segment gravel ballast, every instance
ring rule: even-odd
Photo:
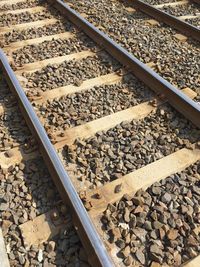
[[[42,11],[35,13],[31,14],[30,12],[25,12],[17,14],[9,14],[1,15],[0,20],[0,27],[4,27],[7,26],[20,24],[25,23],[42,20],[47,19],[49,19],[53,17],[53,16],[48,10],[46,11]]]
[[[66,21],[64,22],[57,22],[54,24],[49,25],[47,26],[34,28],[30,28],[26,30],[18,30],[12,31],[3,35],[0,35],[1,39],[0,42],[0,46],[3,47],[6,45],[8,45],[11,43],[24,40],[37,38],[65,32],[68,31],[74,32],[74,27],[72,26],[70,22]]]
[[[0,114],[0,152],[5,150],[9,150],[11,148],[23,143],[27,140],[30,139],[31,135],[29,131],[18,107],[17,106],[16,100],[10,92],[10,91],[2,74],[2,72],[0,72],[0,104],[6,107],[6,111]]]
[[[14,51],[12,54],[13,59],[16,66],[21,66],[24,64],[30,63],[54,57],[62,56],[87,50],[95,47],[95,46],[94,42],[85,35],[81,33],[80,34],[76,33],[78,34],[74,37],[69,39],[55,39],[51,41],[45,41],[40,44],[36,45],[30,45],[26,46],[21,49]]]
[[[144,2],[154,5],[162,4],[167,3],[177,2],[177,0],[169,0],[171,1],[167,0],[143,0]]]
[[[180,5],[173,7],[167,7],[167,6],[162,8],[161,10],[165,11],[167,13],[177,17],[181,16],[185,16],[190,15],[195,16],[199,14],[200,14],[200,8],[197,4],[193,3],[194,4]],[[199,28],[200,26],[200,17],[195,18],[187,19],[184,21],[190,24]]]
[[[188,22],[188,23],[193,25],[197,27],[198,28],[200,28],[200,18],[196,18],[192,19],[187,19],[184,21]]]
[[[121,177],[152,162],[170,154],[182,148],[191,146],[191,142],[196,142],[199,137],[199,130],[195,129],[189,122],[168,106],[163,106],[161,109],[141,120],[129,122],[124,122],[117,126],[107,131],[97,133],[96,135],[85,140],[76,140],[72,148],[67,146],[64,149],[64,157],[67,165],[67,169],[70,170],[72,165],[76,165],[73,171],[74,177],[88,188],[92,189],[105,184],[111,181]]]
[[[13,161],[9,167],[2,165],[0,169],[0,225],[2,229],[9,261],[11,267],[22,266],[47,267],[63,266],[70,267],[78,266],[89,267],[86,253],[81,243],[73,225],[69,210],[63,204],[43,160],[38,152],[38,156],[34,159],[23,162],[17,164]],[[1,72],[0,73],[0,88],[1,96],[4,95],[7,99],[0,97],[0,102],[6,104],[9,108],[14,106],[11,116],[6,114],[2,115],[0,129],[1,127],[0,138],[1,136],[0,151],[6,151],[5,154],[8,158],[13,156],[13,151],[9,149],[18,141],[17,146],[20,144],[25,153],[29,153],[36,150],[35,141],[31,137],[31,142],[27,143],[25,139],[26,135],[30,136],[30,133],[17,107],[15,100],[12,96]],[[39,245],[26,246],[19,226],[30,220],[34,220],[38,216],[50,211],[55,208],[57,208],[56,217],[65,222],[58,235]],[[26,143],[26,151],[24,145]],[[55,217],[55,213],[51,215]]]
[[[189,4],[185,5],[179,5],[174,7],[166,6],[161,9],[169,14],[176,16],[194,15],[195,15],[200,12],[200,7],[198,5],[194,4]]]
[[[17,108],[15,108],[10,111],[6,112],[2,115],[0,115],[0,151],[7,150],[8,150],[13,147],[23,144],[31,138],[31,135],[26,125],[25,121],[20,113],[20,110]]]
[[[80,266],[89,267],[86,254],[82,246],[72,223],[70,215],[66,208],[62,203],[54,184],[53,183],[46,168],[42,158],[38,158],[18,165],[14,165],[7,170],[0,170],[0,200],[1,198],[0,207],[1,214],[0,217],[0,221],[6,245],[6,248],[11,266],[38,266],[36,267],[45,266],[72,266]],[[53,209],[54,208],[58,209],[57,215],[60,220],[64,220],[65,224],[57,236],[39,245],[25,246],[19,225],[31,220],[44,213]]]
[[[9,90],[8,86],[1,70],[0,68],[0,103],[2,104],[4,103],[5,105],[5,101],[6,97],[12,96],[11,95],[11,94]]]
[[[0,11],[3,11],[14,10],[28,8],[34,7],[38,5],[42,4],[45,2],[42,0],[30,0],[26,1],[23,1],[18,3],[12,4],[6,4],[2,6],[0,6]]]
[[[93,78],[113,72],[119,69],[121,66],[119,63],[105,52],[100,52],[93,56],[88,56],[87,58],[76,61],[77,60],[66,61],[61,64],[49,65],[41,70],[37,71],[33,73],[23,73],[23,76],[28,79],[27,87],[29,90],[30,95],[37,94],[38,91],[44,91],[52,89],[59,87],[66,86],[70,84],[79,86],[84,80]],[[36,90],[32,90],[33,87]]]
[[[46,122],[46,127],[50,127],[54,131],[62,131],[68,128],[74,127],[104,116],[123,110],[136,105],[145,101],[149,100],[152,94],[143,84],[131,75],[124,76],[124,78],[122,83],[111,85],[106,85],[98,87],[97,86],[91,89],[84,92],[75,93],[49,102],[38,107],[40,113],[42,117]]]
[[[115,244],[118,251],[117,255],[123,262],[125,266],[179,266],[198,255],[200,251],[199,243],[200,243],[199,233],[200,225],[200,211],[199,207],[200,195],[199,181],[200,175],[200,162],[195,163],[184,171],[168,177],[150,186],[146,191],[140,190],[134,195],[126,195],[116,203],[108,205],[107,209],[104,213],[101,219],[102,224],[102,228],[107,234],[109,242]]]
[[[156,26],[152,26],[146,23],[146,20],[136,19],[134,14],[142,12],[131,12],[126,9],[131,6],[125,1],[115,1],[108,4],[105,0],[95,1],[87,0],[83,2],[79,1],[70,0],[72,7],[80,13],[85,13],[87,16],[87,20],[89,21],[106,33],[130,52],[134,54],[139,59],[145,63],[151,62],[155,62],[155,71],[159,73],[164,78],[179,88],[189,87],[198,93],[197,101],[199,99],[200,91],[199,83],[200,57],[199,43],[191,39],[185,42],[181,42],[173,36],[177,33],[174,29],[162,24]],[[152,19],[152,16],[147,18]]]

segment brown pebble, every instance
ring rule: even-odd
[[[7,234],[9,228],[12,224],[12,222],[8,220],[3,220],[2,224],[1,228],[2,226],[2,230],[5,236],[6,233]]]
[[[114,190],[115,193],[117,193],[121,192],[122,188],[122,184],[118,184],[118,186],[117,184]]]
[[[95,196],[96,199],[101,199],[102,197],[103,196],[99,193],[96,193]]]
[[[117,239],[120,239],[121,237],[121,233],[119,229],[120,228],[113,228],[111,231],[112,235]]]
[[[14,154],[12,150],[9,150],[5,152],[6,157],[10,158],[14,156]]]
[[[140,198],[138,197],[133,197],[132,200],[133,204],[135,204],[137,206],[142,204],[142,202]]]
[[[46,248],[47,252],[49,253],[55,250],[56,243],[53,241],[49,241]]]
[[[174,229],[172,229],[167,232],[167,236],[169,240],[175,240],[177,238],[178,234],[178,230]]]
[[[79,194],[80,199],[81,197],[81,200],[86,200],[86,191],[80,191]]]
[[[51,214],[51,218],[54,222],[55,221],[59,219],[59,215],[57,211],[53,211]]]
[[[189,256],[192,257],[192,258],[197,256],[197,252],[191,247],[189,247],[188,250]]]
[[[65,205],[61,205],[61,206],[60,210],[63,215],[67,215],[68,210],[66,206]]]
[[[123,253],[124,258],[127,258],[130,254],[130,248],[131,247],[127,246],[122,250],[121,251],[122,255]]]
[[[136,254],[135,254],[139,262],[144,265],[145,263],[145,257],[144,253],[142,249],[138,249],[136,252]]]
[[[90,201],[86,201],[84,204],[85,208],[88,210],[90,210],[92,207],[92,203]]]
[[[132,264],[132,260],[131,256],[127,256],[129,257],[125,258],[124,263],[125,266],[130,266]]]
[[[157,99],[152,99],[154,100],[150,100],[149,103],[151,105],[154,107],[157,107],[158,103]]]

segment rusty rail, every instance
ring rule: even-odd
[[[35,112],[31,104],[25,94],[21,86],[9,64],[8,60],[2,50],[0,50],[0,65],[2,68],[8,83],[20,106],[23,115],[34,137],[37,139],[41,152],[46,163],[52,178],[61,195],[64,202],[69,205],[72,210],[73,217],[76,228],[85,245],[87,246],[87,252],[89,252],[89,260],[92,266],[101,267],[107,267],[114,266],[101,239],[100,238],[93,224],[74,187],[69,176],[66,171],[58,155],[50,141],[45,130]]]
[[[56,8],[69,19],[72,23],[76,25],[80,28],[92,39],[97,43],[103,47],[104,49],[125,66],[129,68],[133,73],[138,78],[154,91],[158,94],[164,95],[170,104],[187,118],[193,122],[196,126],[200,128],[200,106],[175,87],[160,76],[150,68],[135,57],[115,42],[105,34],[99,30],[85,19],[78,13],[71,8],[65,3],[60,0],[46,0]]]
[[[140,0],[127,0],[129,3],[135,5],[133,6],[141,10],[141,12],[143,12],[150,16],[154,17],[155,19],[164,23],[179,31],[184,34],[184,35],[189,36],[197,40],[198,41],[200,41],[200,29],[186,22],[181,20],[174,16],[163,11],[159,9],[154,7],[154,6],[144,2]],[[191,0],[194,1],[197,3],[200,3],[199,0]]]

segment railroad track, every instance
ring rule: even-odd
[[[78,1],[68,0],[67,3],[97,27],[104,32],[138,58],[138,59],[152,67],[155,71],[165,79],[179,88],[189,87],[197,92],[198,96],[196,100],[199,101],[199,81],[197,77],[199,77],[199,42],[195,42],[195,35],[198,39],[200,35],[197,28],[193,31],[194,27],[185,23],[170,15],[165,14],[159,10],[142,1],[111,1],[110,5],[105,0],[97,1]]]
[[[172,15],[177,17],[179,19],[189,23],[199,28],[200,28],[200,7],[198,1],[188,1],[182,0],[184,1],[175,1],[171,2],[165,1],[144,1],[150,4],[153,4],[153,6],[162,10]]]
[[[199,141],[200,107],[191,99],[197,99],[198,95],[192,88],[185,87],[177,89],[89,23],[61,1],[24,2],[15,0],[11,6],[5,1],[0,1],[0,11],[5,15],[0,32],[2,39],[1,65],[9,85],[15,95],[27,123],[37,142],[50,173],[65,203],[70,206],[73,216],[73,222],[86,249],[91,266],[179,266],[183,264],[198,266],[199,242],[198,237],[200,224],[198,203],[199,199],[199,173],[200,145]],[[37,157],[34,152],[25,153],[21,144],[17,143],[1,153],[1,168],[9,170],[13,164],[20,164],[21,160],[33,159]],[[34,245],[35,231],[30,237],[30,229],[35,228],[40,230],[48,228],[35,221],[20,223],[24,245]],[[3,115],[7,108],[3,103],[0,109]],[[45,261],[39,256],[40,262]],[[151,62],[146,62],[151,66]]]
[[[5,267],[10,266],[38,266],[41,264],[44,266],[50,266],[54,264],[58,266],[64,264],[73,266],[78,263],[87,266],[87,256],[82,246],[75,230],[69,213],[59,196],[58,192],[55,188],[47,168],[38,149],[37,143],[29,130],[17,103],[17,100],[11,92],[3,76],[1,67],[0,72],[0,118],[0,131],[1,139],[0,146],[1,156],[5,154],[8,161],[12,159],[11,165],[1,164],[0,174],[1,178],[0,183],[0,220],[1,224],[0,237],[1,246],[0,251],[1,264]],[[15,158],[16,154],[11,152],[20,147],[23,152],[23,158]]]

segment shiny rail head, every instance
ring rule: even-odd
[[[139,60],[125,49],[123,48],[109,37],[98,29],[84,18],[77,12],[71,8],[65,3],[60,0],[46,0],[51,4],[67,17],[70,21],[78,27],[82,29],[88,36],[105,49],[110,54],[115,58],[123,65],[127,67],[132,71],[134,75],[152,89],[156,94],[160,95],[164,95],[171,105],[199,128],[200,128],[200,105],[195,102],[159,75],[146,65]]]
[[[40,148],[49,171],[59,192],[63,199],[63,201],[69,205],[73,212],[75,224],[76,229],[79,233],[80,237],[85,240],[85,244],[88,244],[87,251],[88,249],[89,259],[92,265],[98,267],[110,267],[114,266],[114,265],[106,249],[95,228],[72,183],[70,178],[65,169],[55,149],[51,143],[44,128],[41,123],[34,110],[31,104],[26,96],[9,63],[6,56],[0,48],[0,64],[6,77],[8,83],[16,97],[19,104],[22,109],[24,117],[32,133],[37,140],[40,145]]]

